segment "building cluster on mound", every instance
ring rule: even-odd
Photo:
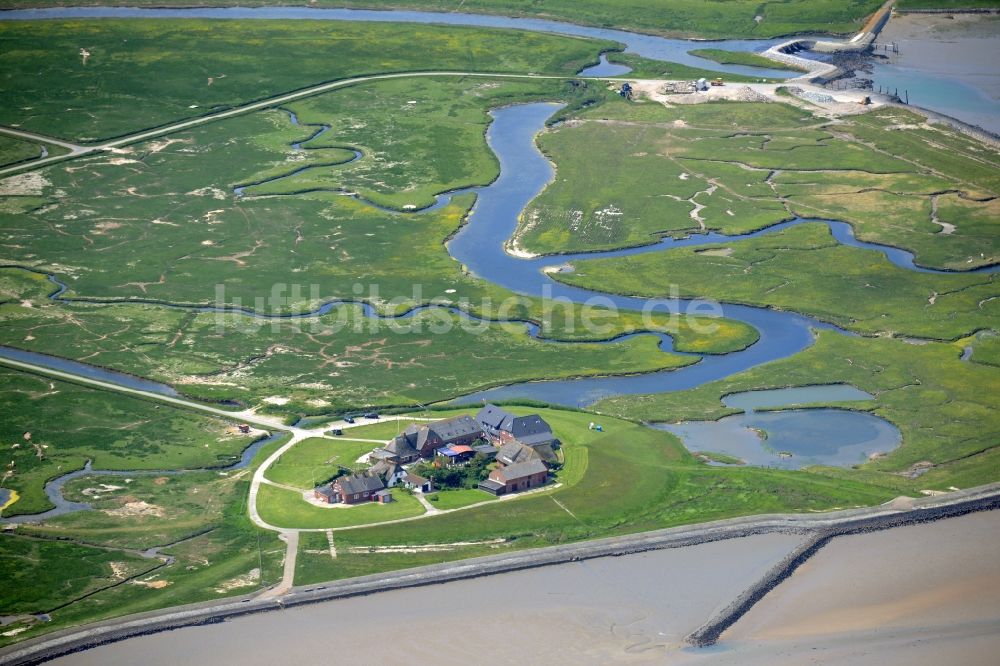
[[[385,446],[374,449],[368,457],[371,466],[365,471],[341,476],[314,490],[314,498],[329,504],[353,504],[372,501],[383,503],[393,500],[389,489],[399,485],[419,493],[430,493],[437,489],[475,487],[496,497],[539,487],[548,482],[549,472],[560,464],[558,450],[561,445],[546,421],[539,415],[516,416],[495,405],[487,404],[473,417],[464,415],[424,424],[412,424]]]

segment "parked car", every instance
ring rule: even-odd
[[[355,418],[353,417],[348,416],[343,419],[345,423],[350,424],[354,424],[355,422]]]
[[[332,435],[337,436],[342,436],[343,434],[343,430],[339,428],[337,428],[332,430]]]
[[[364,413],[364,418],[371,419],[379,419],[379,413],[370,412],[365,414]]]

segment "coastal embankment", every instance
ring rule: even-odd
[[[968,513],[1000,508],[1000,483],[921,499],[902,498],[878,507],[853,509],[820,514],[781,514],[732,519],[626,536],[472,559],[345,580],[303,588],[295,588],[279,599],[243,597],[127,617],[58,632],[0,651],[0,664],[35,664],[63,655],[131,637],[189,626],[208,624],[243,615],[325,601],[460,580],[603,557],[627,555],[662,549],[671,549],[766,534],[790,534],[828,541],[836,536],[862,533],[963,515]],[[818,548],[797,549],[700,630],[706,637],[731,624]]]

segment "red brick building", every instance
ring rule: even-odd
[[[541,460],[530,460],[497,469],[491,472],[488,479],[480,482],[479,488],[495,495],[503,495],[515,492],[527,490],[544,485],[548,478],[548,469]]]

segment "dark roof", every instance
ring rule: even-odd
[[[543,461],[550,464],[558,462],[558,457],[550,444],[541,444],[536,446],[530,447],[540,458]]]
[[[532,448],[524,445],[516,441],[502,445],[496,454],[496,458],[504,464],[511,465],[532,460],[537,460],[541,459],[541,455]]]
[[[475,453],[485,455],[491,457],[495,457],[497,454],[497,448],[491,444],[484,444],[480,445],[474,446],[472,448]]]
[[[454,450],[450,447],[442,447],[437,450],[437,454],[442,455],[448,457],[456,457],[460,455],[460,453]]]
[[[414,456],[417,455],[417,451],[411,442],[410,443],[404,434],[393,439],[384,449],[390,453],[400,457]]]
[[[403,469],[399,464],[386,461],[380,461],[369,468],[368,472],[383,478],[384,479],[393,476]]]
[[[518,441],[529,446],[535,446],[545,444],[558,444],[558,441],[550,431],[548,432],[542,432],[518,436],[516,436],[517,441]]]
[[[341,477],[336,479],[334,483],[338,483],[345,495],[355,494],[380,490],[384,488],[384,484],[381,478],[376,475],[371,475],[364,473]]]
[[[337,494],[332,487],[328,486],[323,486],[315,489],[315,492],[329,499],[334,499]]]
[[[498,470],[502,478],[508,482],[543,472],[547,473],[548,469],[541,460],[530,460],[530,461],[518,463],[504,467]]]
[[[472,435],[482,435],[482,429],[478,422],[468,415],[463,415],[452,418],[435,422],[429,425],[429,429],[434,431],[445,442]]]
[[[506,420],[513,417],[513,415],[499,407],[492,404],[486,404],[476,415],[475,419],[484,425],[494,429],[499,429],[500,425]]]
[[[516,438],[520,438],[532,435],[543,433],[551,435],[551,428],[548,423],[537,414],[527,415],[529,416],[515,417],[504,423],[504,430],[511,433]]]
[[[496,491],[500,490],[505,488],[505,484],[490,479],[486,479],[478,483],[478,488],[487,488]]]

